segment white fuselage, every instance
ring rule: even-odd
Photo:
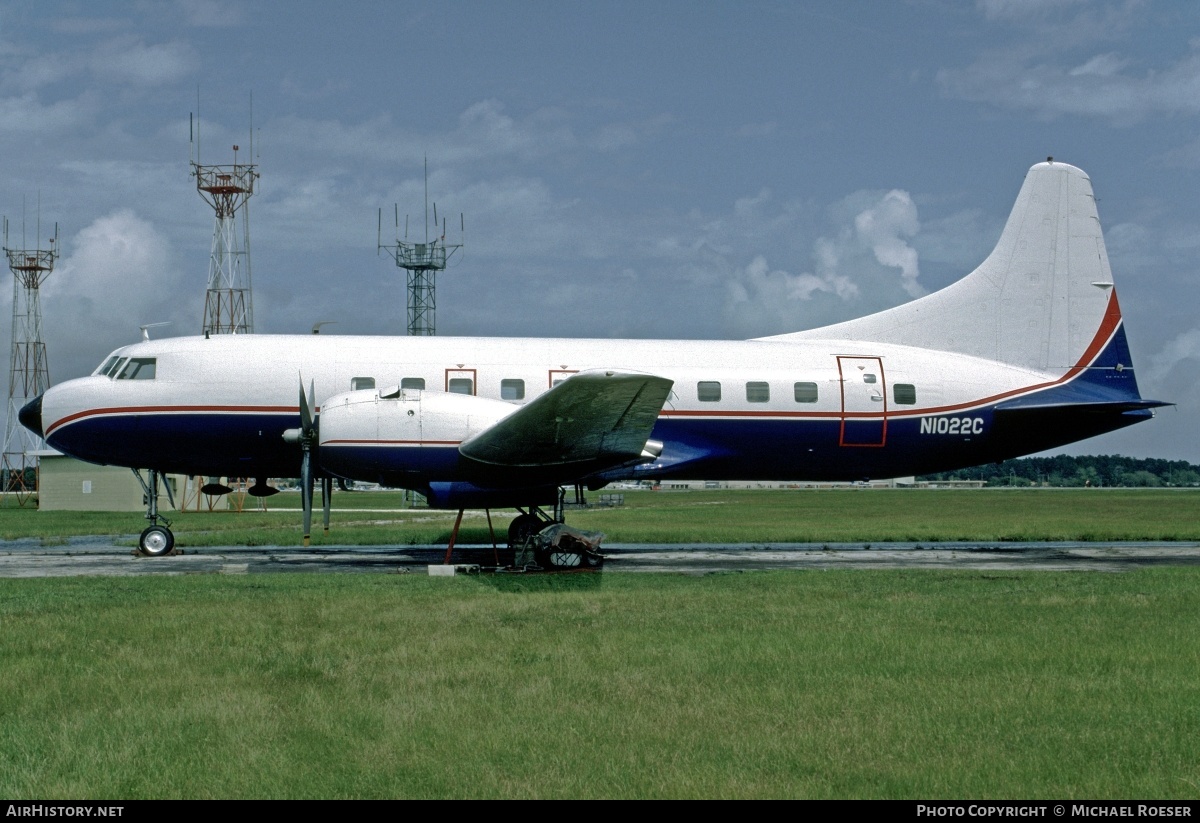
[[[675,383],[653,436],[665,444],[661,457],[630,476],[793,480],[892,476],[975,462],[988,453],[992,405],[1059,384],[1066,378],[963,355],[895,345],[840,341],[691,341],[242,335],[167,339],[140,343],[118,350],[110,376],[97,374],[54,387],[43,399],[42,418],[49,443],[89,461],[192,473],[240,476],[295,476],[298,452],[282,440],[281,431],[297,426],[299,389],[311,385],[318,410],[326,398],[352,390],[400,385],[429,392],[455,392],[517,404],[526,403],[572,373],[601,367],[657,374]],[[121,363],[153,360],[152,378],[122,377]],[[450,445],[443,436],[430,433],[430,451]],[[415,485],[439,480],[431,474]]]

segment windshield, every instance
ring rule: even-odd
[[[107,376],[120,358],[118,354],[112,354],[101,363],[93,373],[93,375],[103,375]]]
[[[117,379],[122,380],[151,380],[155,378],[156,358],[130,358],[118,374]]]

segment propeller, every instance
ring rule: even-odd
[[[288,429],[282,435],[286,442],[299,444],[302,451],[300,479],[301,487],[303,518],[303,547],[310,547],[314,479],[312,461],[312,450],[317,441],[317,422],[313,414],[311,398],[315,396],[315,386],[311,380],[308,393],[305,392],[301,378],[299,389],[299,409],[302,426],[298,429]]]

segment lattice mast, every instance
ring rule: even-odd
[[[430,240],[429,219],[428,175],[426,161],[425,170],[425,242],[419,243],[408,242],[408,215],[405,222],[404,239],[399,238],[398,204],[395,208],[395,228],[398,238],[390,245],[382,245],[382,210],[378,217],[377,251],[386,250],[399,268],[406,269],[407,305],[407,335],[412,336],[434,336],[436,332],[436,274],[446,269],[448,260],[463,247],[463,243],[446,244],[446,222],[443,216],[439,227],[436,203],[433,203],[434,238]],[[460,212],[460,230],[465,236],[465,219]]]
[[[46,447],[42,440],[19,423],[18,414],[22,407],[43,393],[49,386],[48,357],[42,334],[42,317],[40,303],[40,286],[52,272],[58,255],[58,227],[45,248],[26,249],[22,230],[22,249],[10,247],[8,220],[3,220],[4,244],[3,249],[14,278],[11,357],[6,430],[0,467],[5,491],[14,492],[20,505],[24,505],[37,487],[38,452]]]
[[[199,159],[199,120],[193,122],[191,146],[195,149],[195,159],[189,158],[190,174],[196,181],[197,191],[215,212],[215,223],[210,258],[202,331],[204,335],[253,333],[253,305],[251,280],[249,216],[248,203],[260,175],[254,163],[238,163],[239,145],[233,145],[233,163],[225,165],[202,165]],[[249,155],[253,159],[253,128]]]

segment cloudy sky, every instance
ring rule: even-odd
[[[1076,446],[1071,451],[1200,460],[1200,184],[1200,8],[1193,3],[1110,0],[912,0],[892,2],[619,2],[225,2],[70,2],[4,0],[0,8],[0,210],[10,221],[9,247],[34,246],[40,204],[42,238],[58,223],[62,258],[42,293],[52,381],[85,375],[114,347],[137,339],[140,324],[171,321],[161,334],[194,334],[200,327],[214,216],[189,179],[189,116],[199,110],[203,162],[246,161],[251,134],[262,177],[250,207],[256,332],[306,332],[318,320],[337,320],[336,333],[404,333],[404,274],[376,250],[377,209],[410,215],[410,232],[424,234],[423,161],[428,158],[429,192],[455,239],[464,212],[467,245],[438,283],[439,334],[743,338],[804,329],[879,310],[943,287],[973,269],[991,250],[1029,166],[1051,154],[1092,176],[1143,395],[1179,403],[1149,423]],[[3,288],[0,339],[8,344],[11,290]]]

